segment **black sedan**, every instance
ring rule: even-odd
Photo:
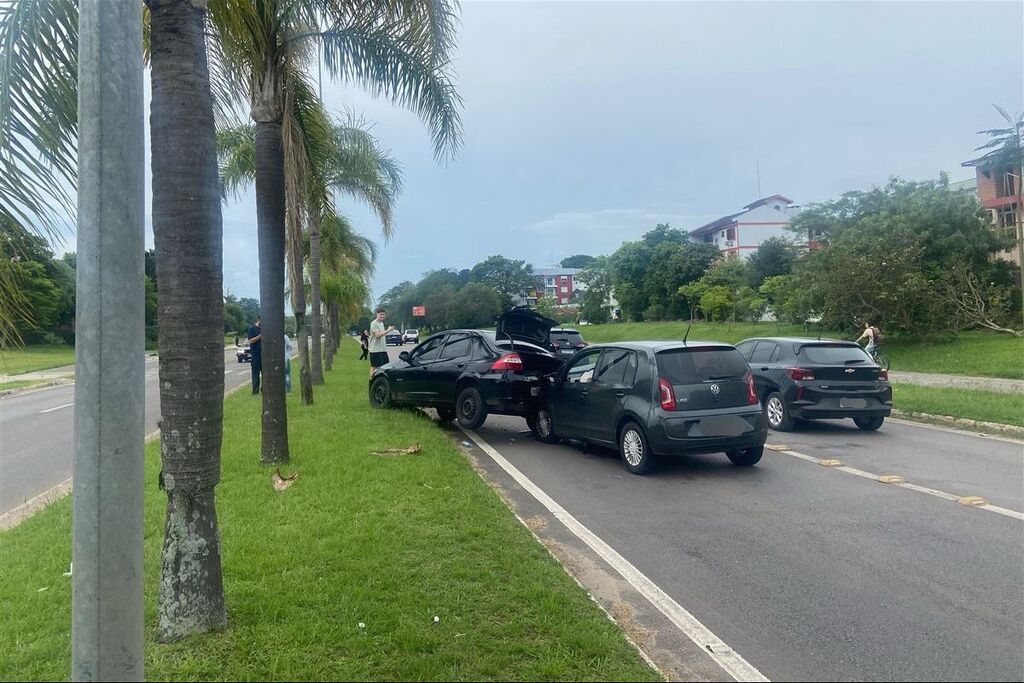
[[[767,434],[765,420],[747,364],[734,347],[715,342],[637,342],[593,345],[575,355],[559,372],[550,377],[542,406],[530,424],[539,440],[550,443],[564,438],[617,447],[628,470],[638,475],[651,471],[657,456],[691,453],[724,452],[735,465],[752,466],[761,459]]]
[[[385,336],[385,345],[394,345],[401,346],[405,344],[402,332],[397,330],[389,331]]]
[[[380,408],[402,405],[434,407],[442,419],[448,421],[457,418],[460,425],[468,429],[478,428],[490,413],[533,417],[545,376],[557,369],[562,363],[553,354],[530,342],[507,335],[498,338],[495,332],[472,330],[452,330],[430,336],[411,351],[403,351],[397,361],[379,368],[369,380],[369,399],[372,406]]]
[[[880,428],[892,409],[892,390],[886,369],[882,368],[856,343],[840,340],[801,338],[751,338],[737,344],[737,348],[748,361],[754,376],[756,390],[765,407],[768,423],[772,429],[780,431],[791,430],[798,419],[837,419],[852,418],[859,429],[872,431]]]

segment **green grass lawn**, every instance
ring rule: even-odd
[[[912,341],[890,340],[883,345],[882,354],[890,360],[892,370],[1000,377],[1019,379],[1024,378],[1024,338],[981,331],[968,331],[952,337],[934,341]],[[748,323],[702,323],[693,324],[689,338],[734,343],[752,336],[815,336],[819,333],[812,324],[805,333],[803,326],[772,323],[760,323],[754,326]],[[604,342],[645,339],[681,339],[686,329],[686,322],[625,323],[587,326],[579,328],[585,339],[591,342]],[[822,331],[822,337],[853,339],[850,335],[833,331]]]
[[[70,365],[74,364],[74,347],[69,345],[61,345],[59,346],[32,346],[0,351],[0,374],[12,375]]]
[[[957,388],[926,387],[902,383],[893,383],[893,402],[896,409],[970,419],[1024,427],[1024,395]]]
[[[222,481],[217,490],[229,630],[171,645],[156,644],[153,631],[165,497],[157,488],[158,446],[147,447],[145,543],[146,589],[146,677],[164,680],[348,680],[658,680],[617,628],[520,523],[439,428],[419,411],[375,411],[367,405],[365,365],[342,360],[316,390],[314,407],[299,406],[294,392],[288,397],[292,463],[281,470],[301,475],[284,493],[272,490],[270,469],[259,466],[260,401],[244,390],[226,400]],[[0,533],[0,680],[47,680],[69,678],[70,579],[62,576],[69,564],[71,499],[66,498],[7,532]],[[370,450],[421,443],[422,454],[381,458]]]
[[[0,391],[27,388],[47,383],[47,380],[21,380],[17,381],[0,382]]]

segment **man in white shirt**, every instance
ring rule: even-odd
[[[387,333],[396,329],[392,326],[385,328],[384,321],[386,313],[385,309],[379,307],[376,312],[376,318],[370,323],[369,345],[370,376],[372,376],[375,370],[380,367],[387,364],[389,360],[387,353],[386,338]]]

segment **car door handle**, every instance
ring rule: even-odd
[[[456,364],[456,368],[460,368],[459,369],[466,367],[466,363],[458,363],[460,364]]]
[[[619,398],[624,398],[627,392],[624,390],[619,390],[615,392],[615,395]]]
[[[761,371],[767,371],[771,368],[765,367],[760,368]]]

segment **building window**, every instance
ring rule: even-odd
[[[549,286],[554,286],[554,278],[552,277],[545,277],[545,285],[551,287]]]

